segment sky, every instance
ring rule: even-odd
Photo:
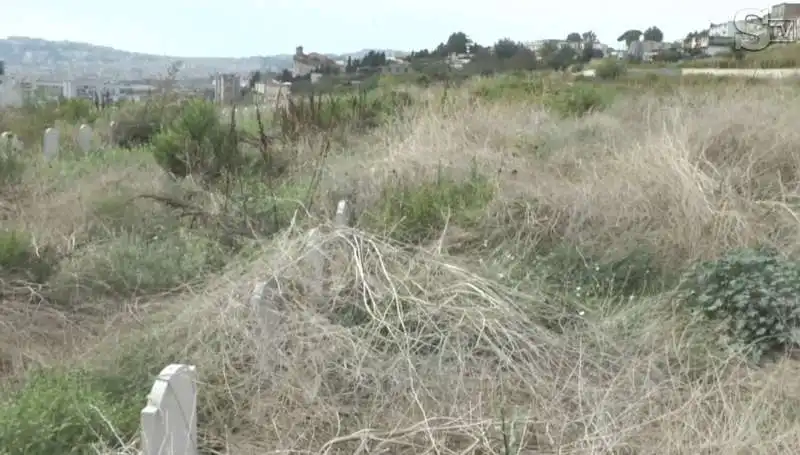
[[[739,10],[769,7],[744,0],[679,0],[644,2],[629,0],[574,0],[570,1],[494,0],[480,2],[445,0],[334,0],[137,0],[130,3],[104,0],[6,0],[0,15],[0,36],[23,36],[53,40],[69,40],[113,47],[122,50],[183,57],[240,57],[258,55],[292,54],[297,45],[303,45],[306,52],[341,53],[370,49],[408,50],[435,47],[453,32],[462,31],[479,44],[488,45],[507,37],[519,42],[541,39],[564,39],[568,33],[594,30],[601,42],[614,46],[618,36],[628,29],[643,29],[655,25],[663,31],[666,40],[680,39],[691,31],[707,28],[710,23],[732,20]]]

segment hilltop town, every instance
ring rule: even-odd
[[[359,85],[375,74],[403,76],[417,74],[436,75],[443,72],[483,73],[512,69],[534,70],[543,68],[562,69],[604,58],[609,58],[646,63],[673,63],[722,56],[736,51],[736,37],[748,32],[761,33],[767,29],[773,41],[784,43],[797,41],[800,4],[787,3],[764,9],[762,23],[734,19],[688,33],[681,40],[665,41],[663,32],[655,25],[643,30],[625,30],[613,45],[599,42],[593,32],[571,32],[563,39],[549,39],[526,42],[503,39],[490,46],[483,46],[470,40],[466,33],[456,31],[435,48],[412,52],[388,51],[364,51],[336,56],[306,51],[299,45],[293,54],[238,59],[210,58],[181,59],[120,51],[106,47],[19,37],[0,40],[0,66],[4,67],[2,103],[13,106],[30,99],[84,98],[94,99],[100,96],[115,100],[141,100],[156,91],[164,77],[174,78],[172,88],[177,91],[231,103],[241,98],[241,90],[257,78],[256,92],[264,94],[292,84],[313,85],[319,89],[336,85]]]

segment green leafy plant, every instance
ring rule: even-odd
[[[16,150],[13,141],[6,143],[0,141],[0,187],[14,184],[19,182],[25,169],[25,163],[20,151]]]
[[[683,295],[691,309],[712,321],[722,322],[724,328],[723,341],[728,344],[747,348],[757,362],[764,354],[795,343],[793,332],[800,328],[800,306],[797,301],[800,290],[800,264],[782,257],[776,251],[769,249],[741,249],[732,252],[719,259],[698,264],[685,274],[682,286]]]
[[[178,177],[184,177],[188,175],[196,175],[211,181],[218,177],[225,168],[232,164],[230,159],[239,153],[236,146],[228,141],[229,131],[222,125],[215,104],[202,100],[188,100],[182,105],[180,112],[170,124],[153,138],[153,153],[158,164],[166,171]]]
[[[17,281],[43,283],[56,270],[57,258],[52,250],[44,248],[37,251],[34,247],[30,237],[27,233],[14,230],[0,230],[0,295],[3,295],[4,285],[11,285]]]
[[[608,58],[602,60],[595,69],[595,76],[600,79],[607,80],[611,80],[618,79],[626,73],[626,68],[623,62],[615,59]]]
[[[112,447],[118,447],[133,437],[138,426],[137,412],[147,391],[146,383],[133,386],[125,376],[98,375],[77,369],[71,371],[43,370],[32,371],[23,387],[0,402],[0,454],[74,454],[95,453],[94,445],[99,443]]]
[[[611,92],[589,84],[577,83],[575,85],[566,87],[549,94],[544,98],[544,103],[549,109],[566,117],[578,117],[596,111],[601,110],[610,104],[612,96]]]

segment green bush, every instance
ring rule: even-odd
[[[11,285],[15,280],[28,282],[43,283],[55,270],[58,258],[48,249],[37,251],[34,247],[29,234],[13,230],[0,230],[0,295],[2,295],[4,285]]]
[[[609,105],[612,99],[612,95],[609,91],[588,83],[575,83],[575,85],[559,89],[554,92],[547,95],[544,99],[544,103],[549,109],[566,117],[582,116],[591,112],[603,109]]]
[[[203,100],[188,100],[183,103],[175,119],[153,137],[153,152],[157,163],[166,171],[177,177],[184,177],[188,175],[195,175],[211,182],[227,168],[237,165],[231,162],[239,158],[235,145],[228,142],[229,130],[222,125],[217,108],[214,104]]]
[[[733,346],[746,347],[757,362],[764,354],[797,342],[794,334],[800,327],[800,307],[797,296],[800,292],[800,263],[782,258],[772,249],[743,249],[734,251],[717,260],[700,263],[685,274],[682,286],[683,294],[691,309],[712,321],[722,322],[725,329],[722,341]]]
[[[100,375],[80,370],[67,371],[39,370],[31,373],[21,389],[10,394],[0,401],[0,455],[31,454],[84,454],[95,453],[95,445],[100,444],[107,447],[120,447],[134,436],[138,426],[138,414],[147,392],[147,383],[132,384],[130,379],[124,376]]]
[[[624,75],[626,71],[626,68],[623,62],[615,59],[608,58],[602,60],[595,69],[595,76],[600,79],[605,80],[612,80],[617,79]]]
[[[489,100],[507,100],[522,101],[540,97],[549,90],[551,84],[546,78],[540,77],[523,77],[507,75],[487,78],[480,79],[476,85],[470,92],[471,97]]]
[[[25,167],[25,163],[19,150],[15,150],[15,146],[13,142],[8,144],[0,143],[0,188],[20,182]]]

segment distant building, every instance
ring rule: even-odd
[[[388,74],[395,75],[409,73],[411,70],[411,66],[409,63],[399,59],[387,57],[387,65],[382,66],[380,70],[382,74]]]
[[[338,66],[334,60],[322,54],[316,53],[305,54],[302,46],[297,46],[293,61],[292,76],[299,77],[305,76],[319,68],[328,67],[334,68]]]
[[[219,104],[233,103],[239,100],[241,96],[242,87],[241,82],[241,76],[234,74],[217,74],[214,78],[213,84],[215,96],[214,97],[215,102]]]
[[[769,13],[770,19],[785,20],[795,20],[800,18],[800,3],[783,3],[776,5],[772,6]]]

